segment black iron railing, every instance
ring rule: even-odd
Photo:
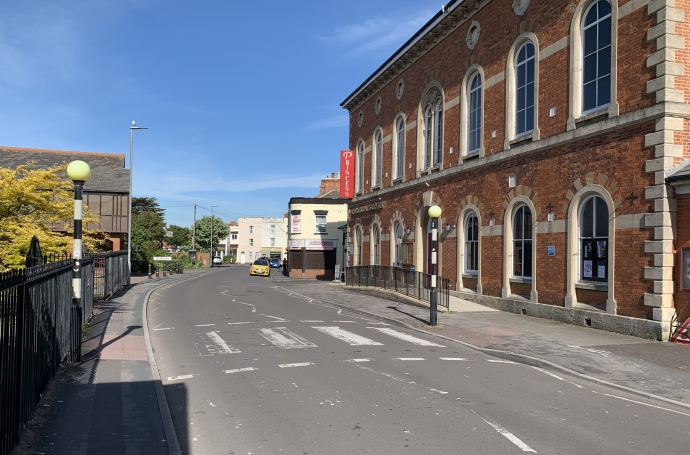
[[[431,274],[407,270],[398,267],[382,266],[356,266],[346,268],[346,286],[371,286],[391,290],[428,302],[430,298],[431,284]],[[436,286],[438,299],[436,304],[449,309],[449,301],[450,279],[438,276]]]
[[[127,258],[127,251],[98,253],[93,256],[94,260],[94,272],[93,276],[94,282],[94,296],[96,300],[105,299],[109,298],[116,292],[130,283],[130,276]]]

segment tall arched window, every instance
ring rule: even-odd
[[[394,164],[394,169],[393,178],[398,179],[402,178],[404,174],[404,162],[405,140],[405,121],[403,117],[400,117],[396,123],[396,138]]]
[[[516,209],[513,216],[513,277],[532,278],[532,215],[528,206],[523,204]]]
[[[380,231],[379,227],[376,223],[373,227],[372,238],[372,265],[380,265]]]
[[[424,130],[423,135],[424,145],[424,153],[422,167],[423,170],[440,165],[442,156],[443,120],[443,101],[441,93],[436,89],[431,90],[426,98],[424,108]]]
[[[396,222],[394,226],[395,243],[394,244],[394,259],[393,266],[400,266],[400,247],[402,243],[403,237],[403,230],[401,222]]]
[[[608,238],[609,216],[607,205],[601,197],[593,196],[585,200],[578,216],[579,232],[579,259],[579,281],[608,282]]]
[[[534,128],[535,82],[535,50],[532,42],[528,41],[520,47],[516,55],[515,62],[515,136],[517,137],[531,132]]]
[[[612,50],[611,43],[612,22],[611,5],[608,0],[600,0],[591,4],[583,16],[582,29],[582,110],[583,114],[605,107],[611,102],[611,54]]]
[[[482,125],[482,82],[480,73],[475,73],[470,79],[467,91],[467,110],[468,114],[467,131],[468,142],[467,155],[478,153],[481,147]]]
[[[476,215],[473,211],[466,216],[464,225],[465,233],[465,258],[464,271],[468,274],[477,274],[478,270],[478,255],[479,237],[478,220]]]
[[[364,143],[360,142],[358,149],[357,158],[357,192],[362,193],[364,186]]]
[[[381,184],[381,176],[382,168],[381,170],[382,156],[382,134],[381,130],[377,130],[375,134],[374,142],[375,152],[374,150],[373,171],[373,175],[372,182],[374,187],[379,187]]]
[[[362,266],[362,232],[361,227],[357,227],[355,234],[355,249],[356,247],[355,256],[356,254],[355,261],[355,266]]]

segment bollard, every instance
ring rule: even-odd
[[[152,265],[150,264],[148,264],[148,279],[151,279],[152,277]]]
[[[160,267],[158,263],[156,266],[156,278],[159,278],[160,275],[159,274],[160,270],[159,269]]]
[[[167,268],[167,264],[165,262],[163,265],[163,277],[166,277]]]

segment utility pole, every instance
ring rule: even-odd
[[[194,204],[194,214],[193,233],[192,246],[192,250],[196,251],[195,238],[196,217],[196,212],[197,204]]]

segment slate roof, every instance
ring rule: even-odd
[[[70,162],[78,159],[87,162],[91,168],[91,176],[84,186],[84,192],[115,193],[129,193],[130,170],[125,168],[125,154],[114,154],[53,150],[0,146],[0,167],[14,168],[19,165],[35,161],[35,168],[45,168]]]

